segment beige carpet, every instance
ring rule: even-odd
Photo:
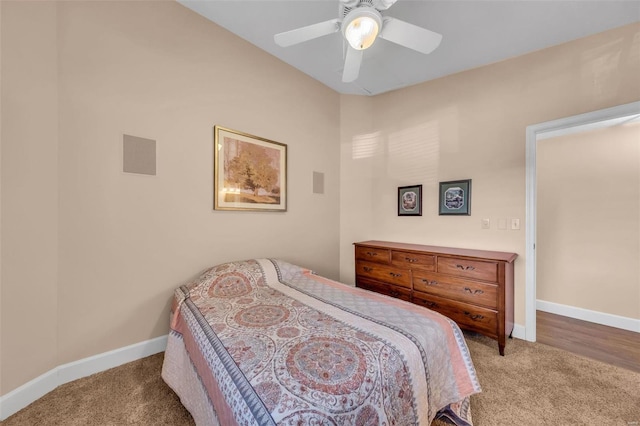
[[[504,425],[512,426],[567,425],[619,425],[623,426],[640,425],[640,374],[578,356],[541,344],[514,339],[507,342],[506,357],[499,357],[496,342],[478,335],[468,335],[467,340],[484,392],[472,397],[472,411],[475,426]],[[160,377],[162,353],[64,385],[2,422],[2,426],[31,425],[193,425],[193,421],[174,394],[164,383]]]

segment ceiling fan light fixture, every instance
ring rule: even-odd
[[[343,22],[343,32],[344,36],[349,43],[351,47],[357,50],[363,50],[368,48],[373,44],[377,37],[381,27],[382,21],[381,15],[375,9],[368,7],[362,7],[354,9],[348,13]]]

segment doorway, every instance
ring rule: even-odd
[[[526,130],[526,261],[525,286],[525,339],[529,341],[536,341],[536,315],[537,305],[536,282],[536,231],[537,193],[536,158],[537,141],[547,138],[565,135],[574,132],[610,126],[632,120],[637,120],[640,116],[640,102],[631,103],[575,116],[528,126]]]

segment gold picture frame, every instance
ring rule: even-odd
[[[214,129],[214,210],[281,211],[287,211],[287,145],[263,138],[216,125]]]

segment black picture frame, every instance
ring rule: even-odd
[[[461,180],[441,182],[439,184],[439,215],[471,215],[471,179],[467,179],[465,180]]]
[[[398,187],[398,216],[422,216],[422,184],[416,185]]]

